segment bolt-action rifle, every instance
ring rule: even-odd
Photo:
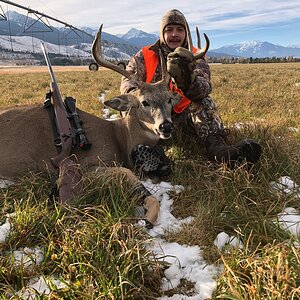
[[[60,201],[64,203],[76,196],[81,190],[81,172],[76,158],[73,154],[70,158],[73,144],[71,125],[61,96],[48,55],[45,45],[41,42],[41,47],[46,61],[51,78],[51,82],[50,86],[55,116],[55,120],[60,142],[60,150],[57,156],[50,158],[51,162],[55,168],[59,169],[59,180],[58,185]]]
[[[54,109],[55,113],[55,117],[57,128],[59,132],[60,139],[61,145],[61,150],[59,154],[55,157],[50,159],[52,163],[55,168],[59,168],[61,161],[67,157],[70,156],[72,148],[71,127],[70,123],[67,117],[67,113],[63,102],[59,88],[57,84],[55,76],[51,65],[45,45],[41,43],[42,50],[46,61],[51,78],[50,88],[52,96]]]

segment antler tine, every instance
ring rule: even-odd
[[[190,50],[193,54],[193,45],[192,38],[189,26],[187,22],[185,20],[185,27],[187,31],[187,40],[189,52]]]
[[[208,50],[210,45],[210,41],[207,35],[204,32],[204,38],[205,36],[206,43],[204,48],[199,47],[200,36],[199,34],[198,47],[196,54],[194,54],[194,58],[197,59],[201,58],[206,54]],[[198,38],[198,33],[197,36]]]
[[[114,71],[124,76],[129,79],[133,78],[132,77],[132,75],[126,70],[110,62],[105,60],[102,56],[101,43],[101,36],[103,24],[101,24],[101,25],[98,32],[95,37],[92,47],[92,54],[96,62],[101,66],[105,67]]]
[[[161,49],[159,49],[159,54],[161,66],[162,78],[159,82],[159,83],[164,82],[167,84],[169,84],[171,77],[169,73],[167,71],[167,67],[166,62],[165,60]]]
[[[197,41],[197,45],[198,49],[201,49],[201,40],[199,30],[200,29],[196,26]]]

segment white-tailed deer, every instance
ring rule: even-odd
[[[110,121],[102,119],[84,111],[77,110],[88,138],[92,146],[87,152],[74,147],[73,151],[82,167],[92,168],[114,166],[118,165],[131,169],[133,165],[131,153],[135,145],[144,144],[152,146],[156,145],[161,138],[166,139],[171,136],[172,128],[171,114],[173,105],[180,99],[176,94],[169,91],[169,76],[164,75],[161,81],[154,84],[150,84],[142,82],[137,82],[138,89],[131,94],[121,95],[105,102],[106,105],[120,111],[128,111],[126,117]],[[47,112],[41,105],[29,105],[25,106],[12,107],[0,110],[0,134],[1,138],[0,149],[0,179],[9,179],[14,180],[30,171],[55,170],[51,164],[50,158],[56,156],[56,150],[53,143],[53,137],[51,125]],[[98,64],[111,69],[127,77],[133,78],[126,70],[104,60],[101,55],[101,27],[93,44],[93,55]],[[149,222],[154,223],[157,217],[159,206],[157,200],[152,196],[147,196],[145,200],[145,206],[148,210],[146,218]],[[167,74],[165,66],[165,74]]]

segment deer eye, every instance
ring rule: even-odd
[[[142,104],[145,108],[146,107],[150,106],[149,102],[144,100],[143,102],[142,100]]]

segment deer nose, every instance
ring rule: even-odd
[[[159,131],[165,134],[170,134],[173,130],[173,124],[171,122],[167,121],[165,121],[165,122],[159,125]]]

